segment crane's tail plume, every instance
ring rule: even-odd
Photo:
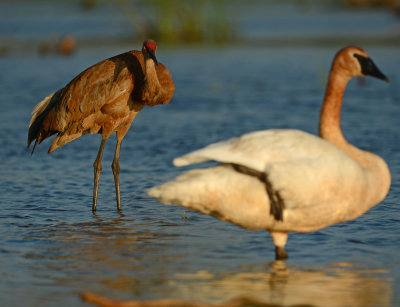
[[[29,148],[33,140],[36,140],[31,153],[32,155],[37,145],[43,140],[52,134],[52,132],[43,130],[43,122],[46,117],[56,104],[61,90],[57,90],[59,91],[53,93],[48,96],[43,100],[36,105],[32,112],[32,117],[29,125],[28,140],[27,148]]]

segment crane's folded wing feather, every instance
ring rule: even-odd
[[[121,95],[125,96],[129,96],[133,89],[139,78],[135,78],[131,71],[130,63],[134,57],[129,52],[115,57],[102,61],[82,72],[64,87],[62,95],[59,102],[58,117],[60,121],[61,127],[63,127],[70,122],[75,122],[97,112],[107,104],[114,103]],[[140,69],[135,71],[138,75]],[[137,59],[137,65],[140,65]]]

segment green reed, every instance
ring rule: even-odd
[[[138,38],[145,38],[150,37],[166,43],[200,43],[204,42],[221,43],[231,41],[235,36],[235,30],[233,24],[229,20],[229,14],[231,12],[228,0],[150,0],[146,1],[124,0],[116,0],[127,15],[133,26]]]

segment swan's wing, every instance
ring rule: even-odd
[[[357,210],[358,197],[360,193],[351,183],[354,178],[358,176],[359,170],[346,175],[344,169],[331,168],[332,164],[317,160],[309,161],[303,160],[295,165],[285,162],[271,166],[267,169],[274,190],[280,194],[284,202],[283,219],[278,221],[271,213],[271,203],[267,193],[265,184],[255,177],[238,172],[230,164],[222,164],[208,168],[191,170],[182,174],[174,180],[149,189],[148,194],[164,203],[177,205],[211,215],[221,220],[227,221],[247,229],[262,229],[282,231],[293,231],[304,232],[313,231],[332,224],[356,217],[351,211]],[[351,161],[344,161],[343,166],[353,168]]]
[[[327,147],[332,147],[332,145],[318,137],[299,130],[264,130],[243,135],[243,136],[212,144],[203,148],[174,159],[174,166],[184,166],[212,160],[225,163],[232,163],[242,165],[260,171],[264,171],[267,165],[271,163],[285,162],[313,157],[317,157],[325,153]]]
[[[266,130],[252,133],[223,142],[217,143],[178,158],[174,161],[176,165],[184,165],[211,160],[241,165],[266,174],[271,190],[283,199],[285,209],[290,210],[309,208],[317,208],[342,206],[344,213],[353,200],[360,199],[361,187],[365,186],[364,181],[363,171],[353,159],[334,145],[316,136],[297,130]],[[206,178],[210,178],[211,186],[218,181],[219,174],[211,169],[203,173],[210,177],[203,176],[181,177],[186,180],[179,179],[179,190],[175,191],[174,197],[170,197],[174,188],[169,187],[168,197],[152,195],[155,197],[167,202],[181,205],[188,202],[178,195],[196,195],[197,199],[201,199],[205,195],[211,195],[209,191],[209,185],[205,184]],[[228,194],[240,185],[240,180],[230,181],[221,177],[226,183],[220,186]],[[245,193],[239,198],[243,200],[250,195],[249,191],[253,191],[250,186],[248,190],[239,189]],[[205,202],[218,207],[218,200]],[[267,195],[265,186],[263,195]],[[186,183],[190,177],[190,185]],[[215,210],[210,206],[209,211]],[[198,181],[199,185],[193,185]]]
[[[242,174],[235,171],[231,165],[223,164],[208,168],[198,169],[191,170],[182,174],[173,180],[151,188],[147,192],[150,196],[155,198],[166,204],[173,204],[214,216],[221,220],[227,221],[248,229],[266,229],[271,228],[275,221],[272,215],[269,214],[270,209],[269,201],[263,183],[253,177]]]

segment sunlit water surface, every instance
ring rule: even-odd
[[[387,161],[392,173],[392,186],[389,194],[383,202],[358,219],[308,234],[290,234],[287,248],[290,258],[286,263],[274,262],[274,251],[272,241],[266,232],[251,232],[207,216],[178,207],[164,205],[146,195],[146,189],[175,177],[181,170],[174,168],[171,162],[174,157],[213,142],[256,130],[272,128],[297,128],[313,133],[317,132],[318,117],[327,76],[333,55],[340,46],[284,48],[223,47],[219,48],[170,48],[160,45],[157,57],[171,70],[176,86],[175,96],[169,105],[146,108],[138,115],[124,141],[120,158],[122,214],[116,210],[114,185],[111,166],[116,138],[110,137],[104,154],[97,215],[91,213],[93,165],[100,142],[98,134],[85,136],[47,156],[50,140],[43,141],[32,157],[25,147],[30,113],[36,103],[51,92],[63,86],[79,72],[102,59],[126,50],[127,46],[104,49],[86,49],[69,58],[28,56],[12,56],[0,59],[0,275],[0,301],[2,306],[83,306],[79,293],[88,291],[119,299],[149,299],[169,297],[208,302],[229,300],[242,295],[281,305],[306,304],[314,306],[398,306],[400,289],[400,215],[398,206],[400,193],[400,88],[399,84],[400,50],[395,47],[366,47],[371,57],[391,80],[389,84],[371,78],[350,81],[345,97],[342,126],[349,141],[364,149],[377,153]]]

